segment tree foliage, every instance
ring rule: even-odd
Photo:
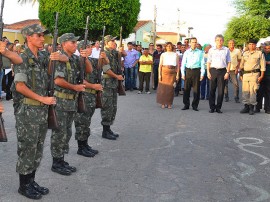
[[[83,36],[87,16],[90,15],[89,32],[89,36],[91,40],[95,40],[101,38],[103,26],[106,26],[106,35],[108,34],[116,36],[119,36],[120,25],[123,27],[123,38],[128,37],[133,30],[137,22],[138,15],[140,11],[140,0],[39,0],[39,17],[43,25],[45,26],[52,32],[54,28],[54,13],[59,11],[59,35],[69,32],[75,33],[75,35]]]
[[[258,39],[267,37],[270,33],[270,19],[269,21],[270,13],[270,0],[235,0],[234,3],[237,10],[240,15],[237,17],[233,17],[227,25],[227,28],[224,34],[225,42],[231,39],[235,39],[237,44],[241,45],[246,42],[251,38]]]
[[[233,39],[237,42],[237,45],[241,45],[246,42],[251,38],[257,39],[266,37],[269,35],[270,31],[270,21],[267,19],[261,16],[241,16],[239,17],[235,17],[228,23],[226,31],[224,35],[225,40],[225,44],[228,40]]]

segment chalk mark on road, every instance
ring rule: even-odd
[[[270,159],[267,157],[263,155],[247,149],[244,147],[251,147],[262,148],[265,146],[258,146],[258,144],[262,144],[264,141],[260,139],[251,137],[242,137],[234,139],[234,142],[238,144],[238,148],[239,148],[244,151],[257,156],[263,159],[264,161],[259,164],[260,165],[265,165],[269,163],[270,161]],[[250,143],[245,143],[241,142],[243,140],[248,140],[255,141]]]

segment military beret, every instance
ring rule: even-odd
[[[115,40],[117,37],[114,37],[110,35],[106,35],[104,38],[104,41],[108,42],[111,41]]]
[[[79,41],[77,45],[77,49],[79,50],[83,47],[84,41],[85,40],[80,40],[82,41]],[[88,39],[87,42],[86,46],[90,46],[92,42],[91,43]]]
[[[76,41],[81,37],[79,36],[76,37],[73,33],[67,33],[63,34],[63,35],[59,37],[59,43],[62,44],[63,42],[70,41]]]
[[[35,33],[39,34],[40,33],[48,34],[49,32],[49,31],[43,28],[38,24],[31,24],[33,25],[29,25],[22,28],[21,32],[24,38],[26,38],[26,36],[30,36],[34,34]]]
[[[249,39],[248,43],[258,44],[256,43],[259,42],[255,39]]]

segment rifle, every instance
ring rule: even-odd
[[[125,90],[123,86],[123,82],[120,80],[118,80],[118,92],[119,96],[124,96],[126,95]],[[118,75],[122,75],[123,74],[122,71],[121,66],[122,68],[121,64],[122,60],[121,59],[122,57],[120,52],[118,55],[119,64],[117,69],[117,73]],[[122,25],[120,28],[120,43],[119,48],[122,47]]]
[[[104,60],[103,58],[99,58],[98,63],[98,76],[96,82],[96,83],[100,84],[101,82],[101,80],[102,68],[105,63],[104,64]],[[102,104],[101,99],[102,95],[102,91],[98,91],[97,93],[96,100],[96,108],[102,108]],[[103,30],[102,41],[100,53],[103,52],[104,52],[105,41],[104,40],[106,27],[104,25]]]
[[[7,142],[7,138],[4,126],[4,120],[2,116],[2,113],[0,113],[0,142]],[[0,40],[2,40],[3,34],[4,25],[2,16],[3,16],[4,0],[2,0],[1,6],[0,21]],[[0,69],[2,69],[3,65],[2,59],[2,55],[0,53]]]
[[[57,119],[55,110],[54,105],[49,105],[48,114],[48,128],[51,129],[55,129],[59,128],[59,125]],[[53,97],[54,95],[54,81],[55,69],[56,61],[52,60],[54,61],[50,61],[49,71],[50,73],[50,79],[48,89],[48,95],[49,97]],[[55,18],[55,26],[54,35],[53,39],[52,52],[56,52],[57,51],[57,47],[58,29],[58,17],[59,13],[57,11]]]
[[[78,80],[77,78],[77,83],[79,84],[83,84],[85,71],[86,62],[86,58],[82,57],[80,57],[80,72]],[[84,93],[83,92],[79,92],[78,99],[78,113],[82,113],[86,112],[86,106],[84,97]],[[86,49],[87,44],[88,30],[89,20],[89,16],[87,16],[86,23],[85,31],[84,42],[82,48],[82,49]]]

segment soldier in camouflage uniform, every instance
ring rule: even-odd
[[[12,86],[14,106],[14,111],[16,123],[16,130],[18,141],[18,151],[17,149],[18,158],[16,170],[19,174],[20,180],[20,186],[18,192],[27,197],[33,199],[40,199],[44,195],[49,193],[49,188],[41,187],[35,182],[35,173],[40,164],[43,152],[43,146],[47,130],[48,105],[56,104],[56,99],[53,97],[48,97],[46,92],[48,85],[48,57],[43,55],[39,49],[43,47],[45,30],[39,24],[34,24],[29,26],[24,27],[21,32],[27,43],[27,47],[21,55],[23,62],[24,63],[14,66],[15,78]],[[52,53],[50,57],[53,60],[67,60],[67,57],[58,53]]]
[[[76,130],[75,137],[78,143],[78,149],[77,154],[87,157],[94,157],[97,153],[98,155],[98,151],[91,148],[88,144],[88,139],[91,133],[90,127],[91,121],[91,119],[95,111],[96,107],[96,101],[97,91],[102,91],[103,89],[101,84],[96,83],[96,82],[98,78],[98,59],[94,58],[89,58],[90,61],[92,65],[93,70],[91,73],[87,73],[85,79],[85,83],[86,87],[84,95],[86,106],[87,111],[83,113],[76,113],[75,119],[74,121]],[[83,45],[84,41],[83,40],[78,43],[77,47],[78,51],[80,51]],[[87,50],[88,48],[91,54],[92,50],[90,42],[88,40],[87,45]]]
[[[66,162],[64,161],[64,157],[65,149],[68,147],[69,141],[72,135],[72,125],[77,109],[77,96],[78,92],[85,91],[85,84],[77,84],[77,79],[79,75],[80,67],[80,58],[74,54],[76,50],[77,46],[77,41],[79,37],[75,37],[74,33],[66,33],[59,38],[59,42],[63,48],[62,53],[66,55],[70,60],[67,62],[60,62],[56,65],[55,76],[55,90],[54,94],[56,98],[57,102],[55,109],[59,125],[59,129],[52,130],[51,143],[51,153],[53,158],[52,171],[63,175],[70,175],[71,173],[76,171],[76,167],[71,166]],[[90,60],[86,60],[86,68],[85,72],[88,73],[92,71]],[[80,50],[81,57],[89,57],[89,51],[85,50]]]
[[[119,135],[111,131],[110,127],[113,123],[114,122],[117,110],[117,96],[118,80],[124,80],[123,76],[117,74],[117,69],[120,68],[121,64],[119,64],[119,54],[123,55],[121,56],[126,56],[126,53],[124,52],[122,47],[120,47],[119,52],[116,49],[115,37],[110,36],[112,35],[108,35],[104,37],[105,45],[105,51],[106,55],[109,60],[109,64],[103,66],[103,74],[102,83],[103,89],[102,100],[101,119],[102,117],[101,125],[102,123],[103,127],[102,137],[111,140],[116,140],[116,139]]]

